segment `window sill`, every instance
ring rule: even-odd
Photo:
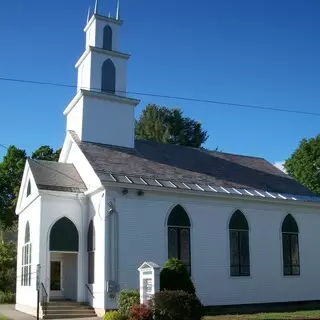
[[[230,276],[229,274],[228,278],[231,279],[248,279],[253,278],[252,275],[246,276]]]

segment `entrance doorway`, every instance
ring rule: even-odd
[[[63,298],[63,261],[55,260],[50,262],[50,296],[53,298]]]
[[[49,247],[50,253],[49,268],[48,273],[50,277],[49,283],[50,287],[50,300],[64,299],[67,300],[77,300],[78,270],[79,235],[77,229],[73,222],[64,216],[54,224],[50,232],[50,240]]]

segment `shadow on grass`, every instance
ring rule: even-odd
[[[264,314],[273,313],[283,313],[303,311],[307,311],[320,310],[320,300],[315,301],[303,301],[299,302],[279,303],[254,304],[239,305],[225,306],[215,306],[205,307],[205,313],[207,316],[224,315],[245,315],[261,313],[266,313]]]

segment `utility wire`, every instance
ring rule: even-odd
[[[293,110],[282,108],[276,108],[264,106],[236,103],[221,101],[196,98],[176,96],[158,94],[141,92],[133,92],[127,91],[115,90],[115,92],[120,93],[126,93],[139,96],[144,96],[165,98],[170,99],[179,100],[212,104],[229,106],[264,110],[268,111],[283,112],[299,114],[307,115],[320,116],[320,113],[304,111],[300,110]],[[20,79],[12,78],[0,77],[0,81],[23,83],[39,85],[54,86],[58,87],[77,88],[77,86],[75,85],[66,84],[49,82]],[[101,92],[101,88],[90,88],[80,87],[83,89],[96,91]]]
[[[0,146],[4,148],[4,149],[8,149],[9,148],[4,145],[0,143]]]

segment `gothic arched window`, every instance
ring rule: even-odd
[[[112,30],[110,26],[108,25],[104,28],[103,35],[103,49],[110,50],[111,52],[112,48]]]
[[[184,209],[180,205],[176,205],[172,210],[169,216],[168,221],[168,258],[177,258],[183,262],[188,270],[189,274],[191,274],[191,263],[190,240],[190,230],[191,224],[188,215]]]
[[[32,245],[30,239],[30,226],[28,220],[25,228],[24,243],[22,246],[22,252],[21,273],[21,285],[24,286],[30,286],[31,284],[31,269]]]
[[[283,260],[283,275],[300,275],[300,268],[299,247],[299,241],[298,236],[299,232],[297,224],[295,220],[291,214],[288,214],[285,218],[282,224],[282,238]]]
[[[114,94],[115,92],[116,74],[116,70],[113,62],[109,59],[103,63],[102,70],[102,86],[101,90],[104,92]]]
[[[27,191],[26,196],[28,197],[31,193],[31,183],[29,179],[27,186]]]
[[[240,210],[236,210],[233,214],[230,220],[229,225],[229,234],[230,256],[230,276],[250,276],[250,268],[249,245],[249,229],[247,221],[244,215]]]
[[[92,219],[89,225],[87,236],[87,242],[88,262],[88,282],[89,284],[93,284],[94,282],[94,269],[95,249],[95,233],[93,221]]]

